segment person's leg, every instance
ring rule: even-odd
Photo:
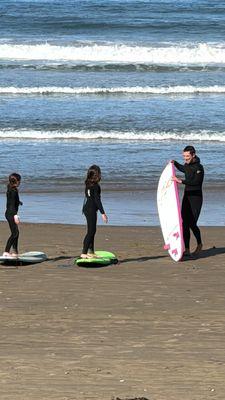
[[[6,218],[9,225],[9,229],[10,227],[11,234],[7,241],[5,248],[5,253],[9,253],[10,250],[13,242],[13,231],[12,218],[10,217],[8,217]]]
[[[202,244],[201,233],[199,228],[195,222],[195,225],[191,225],[191,229],[196,239],[197,243],[197,247],[201,248],[202,250]]]
[[[89,229],[90,235],[90,239],[88,249],[88,254],[93,255],[94,255],[94,240],[96,232],[97,226],[97,212],[93,212],[93,213],[90,220],[90,222],[91,220]]]
[[[203,246],[202,243],[201,233],[199,227],[197,226],[197,222],[200,214],[202,205],[202,201],[203,201],[201,196],[193,196],[190,198],[190,202],[192,211],[192,218],[190,222],[190,227],[195,237],[197,242],[197,246],[194,252],[194,254],[197,254],[201,251]]]
[[[182,207],[181,212],[183,224],[183,236],[185,248],[185,253],[187,256],[190,252],[190,227],[189,223],[190,211],[190,205],[187,197],[185,195],[182,202]]]
[[[83,243],[83,247],[82,256],[84,256],[88,254],[88,250],[91,250],[92,253],[94,253],[94,238],[96,231],[97,218],[97,214],[94,210],[94,212],[90,212],[90,211],[85,213],[85,216],[87,220],[87,233],[84,239]]]
[[[18,226],[16,225],[18,233],[16,237],[15,238],[13,245],[12,244],[13,252],[14,254],[18,254],[19,253],[18,250],[18,246],[19,232]]]
[[[5,252],[8,253],[10,252],[11,247],[13,247],[14,252],[17,253],[18,253],[18,244],[19,230],[17,225],[14,220],[14,219],[13,215],[12,217],[8,217],[7,220],[8,221],[11,232],[11,235],[8,240],[5,248]]]
[[[96,232],[97,226],[97,212],[94,212],[92,216],[92,222],[90,230],[91,234],[90,241],[88,249],[88,254],[93,254],[91,255],[95,254],[94,247],[94,240]]]

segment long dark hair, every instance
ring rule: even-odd
[[[21,175],[17,173],[13,173],[9,175],[8,181],[7,190],[12,189],[17,187],[17,185],[21,180]]]
[[[87,176],[85,182],[86,188],[89,188],[99,182],[100,182],[101,178],[101,171],[100,167],[96,165],[92,165],[88,170],[87,172]]]

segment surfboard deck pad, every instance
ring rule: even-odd
[[[78,265],[78,266],[91,267],[95,267],[106,266],[112,264],[117,264],[118,262],[118,260],[115,254],[112,253],[107,251],[102,251],[98,250],[100,251],[95,251],[95,254],[99,257],[97,258],[90,258],[88,259],[78,258],[74,260],[74,263]]]
[[[40,263],[47,260],[47,255],[44,253],[43,252],[31,251],[32,252],[28,252],[20,254],[19,255],[19,256],[15,258],[12,258],[0,256],[0,263],[7,265],[14,265],[33,264]]]

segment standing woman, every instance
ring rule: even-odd
[[[95,258],[96,256],[94,252],[94,239],[96,231],[97,219],[97,215],[98,209],[102,215],[102,218],[105,223],[109,222],[107,216],[105,213],[101,200],[101,189],[99,183],[101,179],[101,172],[100,167],[96,165],[92,165],[88,170],[87,175],[85,182],[85,198],[83,208],[83,212],[87,220],[87,233],[84,239],[83,244],[83,250],[80,258]]]
[[[5,252],[3,254],[4,257],[18,257],[18,245],[19,231],[18,226],[19,222],[19,218],[17,214],[19,207],[22,203],[19,198],[18,189],[21,181],[21,177],[18,173],[14,173],[9,176],[9,180],[7,188],[7,192],[6,194],[7,198],[6,211],[5,216],[8,222],[11,231],[11,235],[8,240],[5,248]],[[12,253],[9,252],[12,247]]]

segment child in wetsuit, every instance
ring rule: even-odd
[[[102,218],[105,223],[109,222],[107,216],[105,213],[101,200],[101,189],[99,183],[101,179],[101,171],[98,165],[93,165],[88,169],[87,176],[85,182],[85,199],[83,207],[83,212],[86,218],[87,222],[87,233],[84,239],[83,244],[83,250],[80,258],[91,258],[96,257],[94,250],[94,239],[96,231],[97,219],[97,215],[98,209],[102,215]]]
[[[5,216],[8,222],[11,231],[11,235],[8,240],[3,255],[4,257],[8,257],[10,258],[18,256],[18,245],[19,231],[18,226],[19,222],[19,218],[17,214],[19,207],[22,203],[19,198],[18,189],[21,181],[21,177],[18,173],[14,173],[9,176],[9,181],[8,183],[6,197],[7,195],[7,200]],[[12,247],[12,253],[9,252]]]

